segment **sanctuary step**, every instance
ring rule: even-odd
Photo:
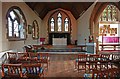
[[[66,45],[52,45],[54,46],[50,49],[68,49]]]

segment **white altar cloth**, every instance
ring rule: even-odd
[[[53,44],[51,45],[67,45],[67,38],[53,38],[52,40]]]

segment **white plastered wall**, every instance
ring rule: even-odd
[[[90,32],[89,26],[90,24],[89,25],[90,21],[89,22],[91,15],[91,14],[96,3],[93,3],[84,13],[77,21],[78,26],[77,24],[78,30],[78,32],[77,37],[78,37],[77,41],[77,45],[84,45],[85,43],[85,38],[87,43],[89,38]]]
[[[2,2],[0,0],[0,13],[1,11],[0,16],[0,51],[2,51]]]

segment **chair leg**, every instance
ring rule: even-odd
[[[79,62],[78,64],[78,73],[79,71]]]
[[[75,60],[75,69],[77,69],[77,64],[78,64]]]

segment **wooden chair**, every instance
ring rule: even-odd
[[[111,65],[113,69],[116,65],[117,66],[120,67],[120,54],[112,54]]]
[[[38,53],[28,52],[28,55],[30,58],[34,58],[38,56]]]
[[[9,78],[13,79],[16,78],[14,79],[19,78],[23,78],[22,68],[22,64],[2,64],[2,78],[4,79],[8,79]]]
[[[33,63],[42,63],[42,65],[46,64],[46,68],[48,68],[49,60],[50,62],[49,55],[48,53],[30,53],[32,52],[28,53],[30,58],[29,59],[30,62]]]
[[[102,69],[108,69],[109,67],[110,65],[111,67],[110,58],[110,54],[101,54],[100,59],[101,70]]]
[[[9,63],[16,63],[17,57],[17,52],[6,52],[8,53],[8,57]]]
[[[119,79],[120,75],[119,77],[120,73],[120,70],[117,68],[109,68],[111,69],[99,70],[93,70],[92,75],[92,79]]]
[[[30,45],[26,46],[24,46],[25,52],[32,52],[32,46]]]
[[[97,54],[91,54],[90,53],[88,62],[89,70],[89,71],[95,69],[97,69],[98,65],[98,61],[99,55]]]
[[[78,62],[78,65],[77,65],[78,66],[78,72],[79,70],[85,70],[86,71],[87,54],[78,54],[78,59],[77,62]],[[76,63],[77,64],[77,63]]]
[[[24,52],[25,53],[18,53],[18,56],[17,63],[28,63],[27,59],[28,61],[28,53]]]
[[[38,56],[37,57],[39,61],[43,64],[46,64],[46,67],[47,69],[50,61],[49,54],[47,53],[38,53]]]
[[[42,68],[40,63],[36,64],[23,64],[23,67],[26,71],[26,75],[28,79],[30,78],[33,79],[38,79],[42,77],[44,77],[44,69]]]

